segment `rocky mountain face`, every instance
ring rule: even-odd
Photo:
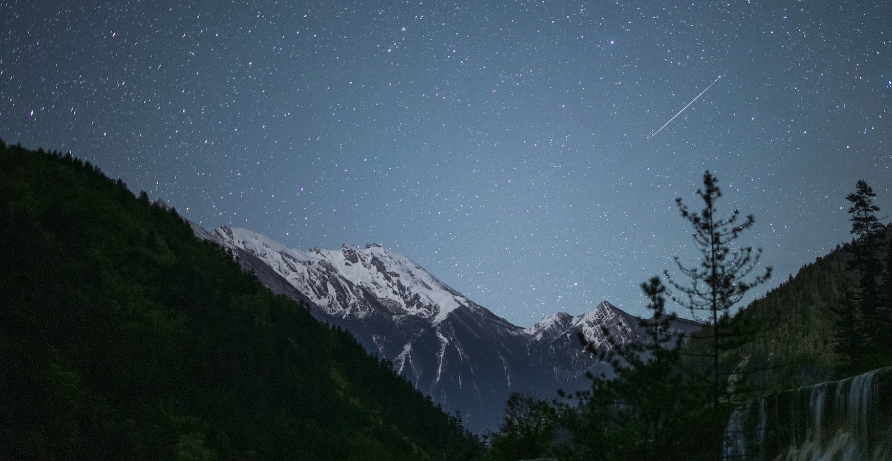
[[[529,328],[518,327],[492,313],[448,286],[407,258],[377,245],[355,248],[344,246],[337,250],[315,249],[306,252],[287,248],[266,236],[242,229],[222,227],[211,233],[193,224],[196,236],[216,242],[231,250],[242,266],[274,291],[307,303],[315,317],[333,326],[339,326],[351,332],[368,351],[392,362],[395,369],[450,413],[459,412],[467,428],[477,432],[495,429],[500,419],[505,402],[511,392],[528,392],[550,398],[557,389],[573,390],[586,386],[585,372],[601,366],[579,344],[576,332],[581,332],[591,342],[610,348],[601,326],[621,342],[634,341],[640,334],[639,320],[604,301],[591,311],[575,317],[562,312],[551,314]],[[688,332],[700,327],[696,323],[681,322],[675,326]]]

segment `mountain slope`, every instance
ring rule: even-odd
[[[735,316],[734,321],[744,325],[755,325],[760,327],[749,342],[728,354],[727,361],[733,365],[746,360],[758,386],[773,391],[779,391],[846,377],[835,374],[841,358],[836,354],[835,345],[839,333],[838,314],[833,311],[842,307],[841,301],[846,290],[858,291],[858,273],[848,266],[853,256],[853,243],[846,243],[812,262],[802,266],[797,273],[759,299],[754,301]],[[886,246],[892,241],[892,225],[887,225],[882,238]]]
[[[0,459],[467,459],[478,447],[458,423],[392,371],[391,363],[368,356],[350,334],[321,325],[303,307],[282,296],[276,296],[240,268],[220,246],[196,239],[191,228],[172,210],[159,203],[150,205],[146,196],[135,197],[121,182],[107,179],[96,168],[71,157],[0,145],[0,265],[4,269],[0,284]]]

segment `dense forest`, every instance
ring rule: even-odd
[[[368,355],[348,332],[333,329],[313,319],[302,305],[270,292],[249,274],[244,273],[223,248],[195,238],[187,222],[160,202],[150,204],[145,192],[136,197],[121,180],[110,180],[96,167],[71,156],[0,144],[0,295],[0,459],[302,459],[468,459],[479,455],[483,447],[479,440],[392,370],[392,363]]]
[[[789,274],[788,279],[762,297],[754,301],[734,318],[735,322],[758,325],[749,340],[739,348],[729,353],[729,360],[751,357],[746,367],[759,389],[771,391],[800,387],[832,379],[839,379],[891,364],[888,357],[876,357],[868,363],[853,363],[843,352],[847,338],[842,337],[847,327],[861,325],[862,319],[845,317],[845,302],[858,285],[859,273],[851,267],[857,242],[853,241],[839,246],[829,254],[801,267],[795,277]],[[892,240],[892,225],[883,230],[886,244]],[[861,347],[861,354],[868,355],[870,347],[863,344],[855,344]],[[892,341],[892,334],[887,331],[885,339]],[[876,338],[878,342],[885,338]]]

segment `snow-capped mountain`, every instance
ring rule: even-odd
[[[215,235],[227,246],[244,250],[263,260],[278,273],[303,292],[329,315],[361,319],[381,313],[381,308],[393,315],[406,315],[420,318],[437,325],[458,307],[479,307],[402,255],[386,251],[378,245],[369,245],[360,251],[346,246],[338,250],[314,249],[308,252],[288,248],[262,235],[246,230],[223,227],[215,231]]]
[[[479,431],[496,428],[509,392],[530,392],[549,398],[558,387],[570,390],[585,384],[584,373],[599,365],[579,344],[576,332],[582,332],[589,341],[609,348],[602,326],[615,338],[623,342],[633,341],[640,333],[639,320],[604,301],[591,311],[575,317],[565,313],[551,314],[529,328],[518,327],[492,313],[442,282],[406,257],[377,245],[355,248],[344,246],[336,250],[316,249],[304,251],[289,248],[265,236],[243,229],[221,227],[210,233],[193,224],[197,237],[215,241],[230,249],[245,269],[251,271],[272,290],[308,303],[315,317],[348,330],[371,352],[392,361],[395,369],[451,413],[460,412],[468,429]]]

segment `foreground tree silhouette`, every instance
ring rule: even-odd
[[[854,259],[851,263],[851,268],[858,270],[860,275],[859,287],[860,291],[859,299],[866,321],[875,327],[881,323],[877,317],[880,306],[880,292],[877,276],[882,273],[882,265],[878,256],[881,244],[880,237],[883,228],[876,215],[880,208],[872,202],[876,195],[865,181],[859,180],[856,186],[856,192],[848,194],[846,199],[853,204],[848,210],[852,224],[851,233],[857,236],[854,249]]]
[[[762,275],[751,277],[761,254],[761,249],[755,250],[751,247],[740,247],[734,244],[741,233],[753,225],[754,219],[751,214],[741,221],[739,211],[735,210],[730,217],[724,219],[717,217],[716,202],[721,196],[717,178],[707,170],[704,175],[704,189],[698,189],[696,193],[705,203],[701,212],[692,212],[683,202],[681,198],[676,199],[682,217],[689,221],[694,229],[693,237],[700,256],[700,264],[691,267],[685,266],[677,256],[675,262],[685,281],[674,279],[667,270],[665,274],[671,286],[680,292],[681,296],[672,296],[673,300],[690,310],[694,316],[707,318],[711,325],[701,337],[709,341],[709,356],[711,360],[711,380],[712,419],[710,441],[715,451],[715,459],[721,459],[724,423],[722,403],[729,390],[727,377],[730,373],[720,371],[719,361],[721,353],[735,345],[739,336],[730,330],[729,314],[732,308],[742,301],[745,294],[754,287],[764,283],[769,279],[772,270],[769,266]]]
[[[856,271],[858,275],[857,290],[847,290],[841,298],[835,311],[837,318],[836,352],[842,357],[836,371],[841,376],[849,376],[887,365],[891,353],[888,338],[888,329],[892,324],[889,319],[889,297],[883,292],[890,287],[879,284],[879,280],[884,273],[880,255],[883,249],[883,234],[885,229],[875,214],[881,209],[872,202],[876,195],[864,180],[859,180],[856,185],[856,191],[847,195],[846,200],[852,204],[848,211],[852,225],[851,232],[857,237],[853,243],[853,258],[849,263],[849,269]],[[887,279],[891,267],[886,267]]]

